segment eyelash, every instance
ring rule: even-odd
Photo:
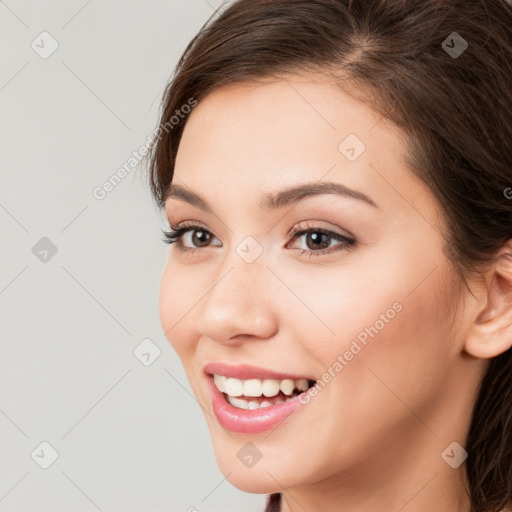
[[[343,250],[348,250],[356,247],[356,240],[332,231],[323,228],[308,226],[305,228],[299,225],[293,228],[289,234],[293,241],[305,234],[312,233],[320,233],[326,235],[330,238],[335,239],[343,243],[335,248],[318,250],[296,249],[300,251],[302,256],[305,253],[309,253],[309,257],[329,254]],[[163,242],[167,244],[175,244],[178,250],[191,254],[203,248],[193,248],[185,247],[182,242],[183,235],[189,231],[202,231],[207,233],[213,235],[209,230],[200,225],[186,222],[176,228],[170,228],[170,230],[163,230]]]

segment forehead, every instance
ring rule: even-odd
[[[407,169],[405,155],[405,133],[362,102],[349,95],[333,82],[306,76],[291,76],[278,80],[267,80],[260,83],[241,83],[221,87],[204,98],[192,111],[185,127],[176,159],[175,174],[173,181],[198,192],[212,201],[229,201],[231,206],[243,207],[253,203],[259,205],[264,194],[305,182],[334,181],[354,189],[361,190],[391,213],[397,202],[408,204],[407,196],[421,209],[423,200],[429,202],[430,191]]]
[[[363,167],[370,157],[399,161],[403,159],[403,147],[400,130],[387,121],[365,104],[351,97],[332,81],[315,79],[309,76],[291,76],[278,80],[266,80],[259,83],[245,83],[233,84],[219,88],[202,99],[189,116],[181,139],[176,165],[183,169],[197,162],[203,163],[215,153],[218,162],[229,162],[252,168],[258,164],[263,165],[267,171],[290,162],[303,160],[305,156],[312,162],[317,162],[320,154],[325,155],[325,160],[342,163],[346,172]],[[350,153],[350,148],[355,145],[355,155]],[[265,165],[270,159],[274,165]]]
[[[207,95],[192,112],[188,120],[182,139],[182,144],[192,131],[196,142],[206,145],[213,140],[217,144],[221,144],[222,135],[230,135],[224,142],[232,149],[233,141],[242,142],[239,153],[265,148],[279,154],[279,148],[288,153],[292,147],[317,146],[320,138],[324,139],[324,146],[338,150],[338,145],[346,135],[353,134],[363,141],[378,138],[382,139],[386,134],[394,138],[401,135],[399,130],[364,103],[355,99],[330,80],[319,80],[311,77],[292,76],[277,80],[265,80],[259,83],[246,82],[224,86]],[[273,138],[278,132],[281,136],[277,141]]]

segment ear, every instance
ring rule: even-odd
[[[486,278],[486,285],[482,301],[483,305],[470,326],[465,344],[465,350],[470,354],[478,358],[494,358],[512,347],[512,238],[500,250],[493,265]]]

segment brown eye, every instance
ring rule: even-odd
[[[301,226],[294,227],[290,234],[293,240],[304,238],[306,248],[299,248],[301,254],[308,253],[309,256],[318,256],[324,254],[328,254],[342,250],[347,250],[355,247],[356,243],[355,239],[349,237],[323,228],[317,227],[302,228]],[[338,244],[331,245],[331,241],[338,241]]]
[[[211,238],[210,233],[204,230],[189,230],[193,232],[192,237],[192,241],[193,245],[199,247],[204,245],[202,244],[208,245],[210,238]]]
[[[307,247],[313,250],[317,249],[321,249],[328,248],[330,243],[329,241],[330,237],[326,234],[312,231],[306,233],[306,243]]]
[[[168,231],[163,231],[164,237],[163,242],[170,244],[176,244],[176,248],[182,251],[191,251],[209,246],[215,238],[210,231],[199,225],[190,224],[186,224],[176,228],[172,228]],[[223,244],[215,244],[220,246]]]

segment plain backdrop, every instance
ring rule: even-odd
[[[151,512],[262,511],[265,496],[243,493],[230,484],[218,469],[203,413],[193,396],[180,362],[163,334],[158,315],[158,288],[168,249],[161,240],[162,217],[153,204],[142,169],[125,165],[157,125],[161,95],[182,50],[220,3],[212,0],[1,0],[0,5],[0,129],[1,143],[0,220],[2,231],[0,288],[1,332],[1,447],[0,512],[142,511]],[[93,195],[124,165],[130,171],[100,199]]]

